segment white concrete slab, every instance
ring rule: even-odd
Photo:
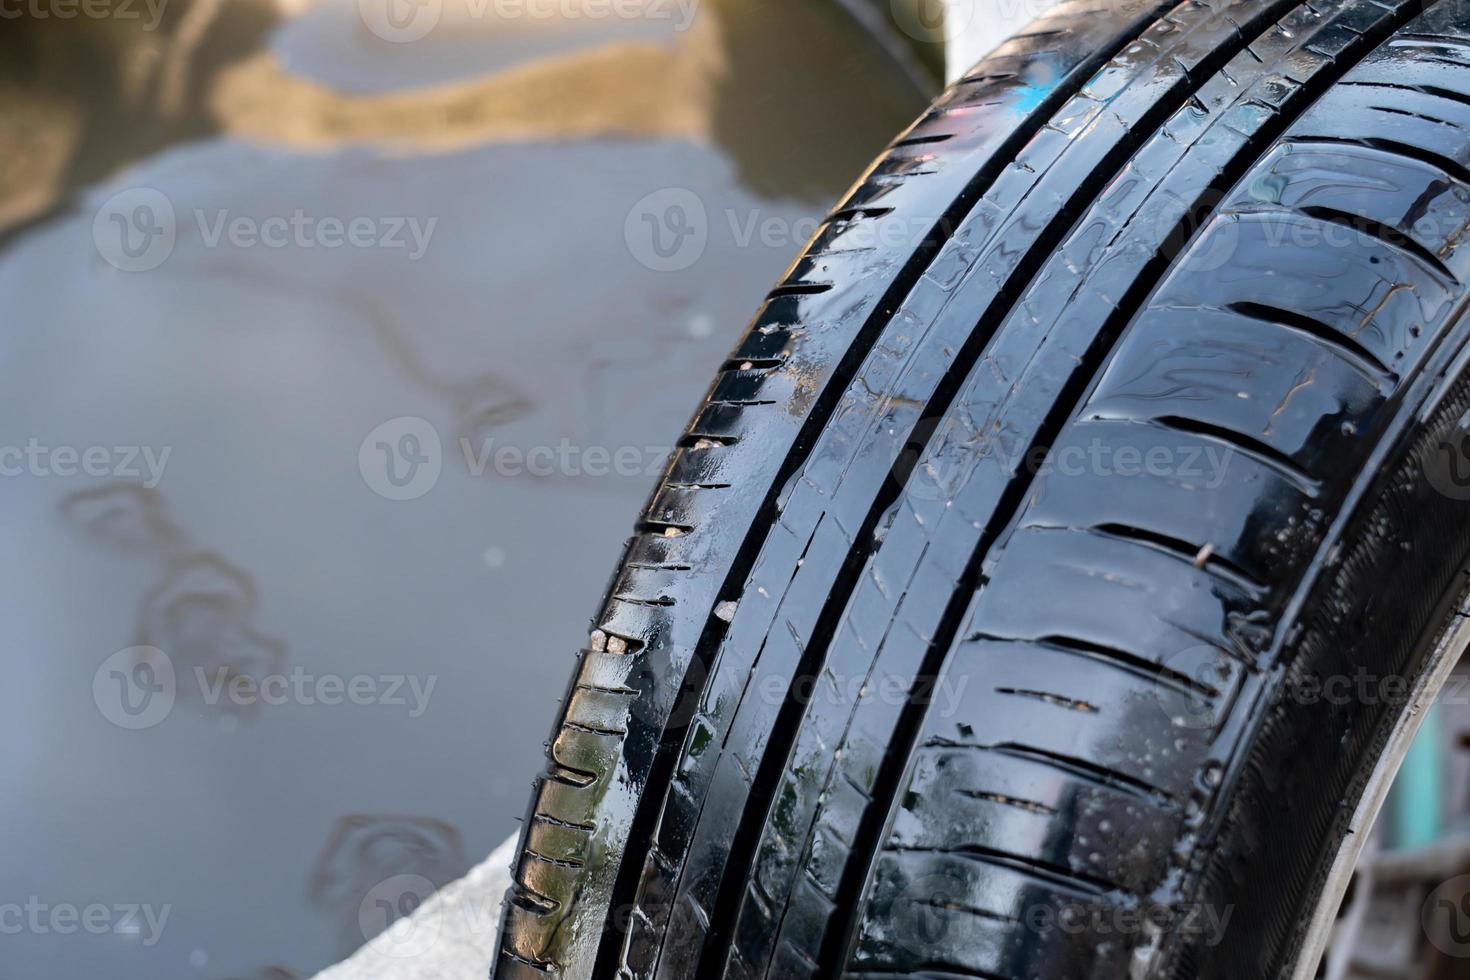
[[[412,915],[398,920],[343,962],[317,974],[316,980],[482,980],[487,977],[497,934],[502,898],[510,883],[510,869],[518,837],[513,835],[463,878],[443,888],[427,899]]]

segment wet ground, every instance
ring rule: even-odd
[[[136,1],[103,17],[7,21],[0,43],[0,501],[9,558],[0,568],[7,683],[0,694],[6,844],[0,863],[0,978],[234,979],[309,976],[409,909],[377,901],[400,875],[437,886],[459,876],[513,830],[588,617],[667,449],[760,297],[872,154],[923,106],[920,85],[836,5],[810,0],[649,0],[638,17],[566,16],[567,4],[436,2],[392,9],[330,1],[315,7]]]

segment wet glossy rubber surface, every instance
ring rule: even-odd
[[[1255,927],[1227,954],[1182,930],[1105,928],[1120,915],[1182,916],[1202,886],[1250,888],[1250,872],[1209,870],[1216,855],[1240,850],[1223,829],[1261,819],[1267,796],[1231,798],[1238,780],[1283,765],[1261,699],[1302,645],[1305,597],[1332,591],[1345,532],[1375,475],[1412,457],[1413,422],[1452,353],[1465,295],[1470,75],[1457,11],[1402,2],[1186,2],[1115,33],[1086,77],[1058,84],[1029,121],[1015,122],[1016,79],[1036,69],[1035,47],[1089,28],[1076,5],[975,69],[894,150],[923,164],[882,160],[768,302],[695,422],[627,555],[552,746],[552,766],[533,809],[509,906],[501,975],[696,977],[973,976],[994,978],[1261,974],[1291,954],[1290,923],[1313,892],[1307,870],[1255,902]],[[927,242],[906,255],[843,248],[844,237],[908,203],[893,190],[920,186],[959,195]],[[946,155],[955,122],[992,118],[1019,126],[979,158]],[[1461,553],[1450,548],[1417,570],[1432,601]],[[1374,547],[1397,540],[1375,524]]]
[[[1245,678],[1264,670],[1266,646],[1280,627],[1284,605],[1321,547],[1327,525],[1393,415],[1396,397],[1457,314],[1464,292],[1441,258],[1453,255],[1460,221],[1440,227],[1443,238],[1388,243],[1364,234],[1349,248],[1324,247],[1322,225],[1338,214],[1362,215],[1391,226],[1426,192],[1449,193],[1444,173],[1361,147],[1295,145],[1290,138],[1324,116],[1320,111],[1293,129],[1222,201],[1217,215],[1132,322],[1089,395],[1054,443],[1058,452],[1102,445],[1116,459],[1125,446],[1144,458],[1161,449],[1176,459],[1187,445],[1206,451],[1212,443],[1233,454],[1217,485],[1139,474],[1127,492],[1102,492],[1096,483],[1045,473],[1032,484],[1027,505],[985,557],[985,580],[966,616],[946,669],[986,678],[975,699],[948,719],[929,716],[903,804],[879,861],[855,963],[865,971],[944,963],[955,970],[1000,975],[1118,976],[1148,942],[1121,942],[1096,929],[1065,941],[1031,934],[1029,945],[1004,927],[1016,909],[1076,901],[1129,910],[1178,901],[1176,877],[1194,857],[1192,837],[1219,797],[1201,776],[1223,770],[1235,749]],[[938,891],[958,909],[942,944],[902,931],[903,906]],[[1025,785],[1033,795],[993,784],[988,757],[1020,752],[1061,779],[1064,791],[1039,776]],[[1013,691],[1030,685],[1052,696],[1052,714],[1069,709],[1073,717],[1043,730],[1037,713],[1049,705],[1003,707],[990,679]],[[995,796],[1037,799],[1056,812],[1075,814],[1066,833],[1018,832],[1017,823],[1056,823],[994,801]],[[1103,828],[1126,828],[1143,839],[1184,842],[1173,848],[1118,848]],[[1041,591],[1067,596],[1065,607],[1035,602]]]
[[[1000,50],[921,118],[836,209],[809,252],[822,254],[829,288],[800,281],[800,265],[768,298],[697,416],[614,581],[608,602],[593,624],[632,642],[634,656],[587,650],[568,697],[566,722],[598,713],[626,734],[600,735],[560,723],[554,728],[550,770],[532,806],[526,837],[530,854],[565,855],[560,865],[528,856],[517,865],[524,889],[540,898],[515,897],[507,905],[500,969],[506,977],[550,963],[573,975],[591,975],[594,961],[615,969],[625,933],[643,922],[630,908],[673,758],[692,713],[689,699],[673,710],[686,670],[707,660],[724,623],[711,614],[726,592],[739,597],[760,539],[747,546],[758,516],[773,511],[773,496],[795,468],[786,458],[813,442],[842,392],[855,372],[874,334],[886,327],[892,302],[927,268],[949,232],[950,212],[962,216],[984,183],[1106,59],[1102,54],[1134,17],[1146,25],[1152,6],[1129,2],[1101,11],[1085,3],[1067,4],[1065,34],[1015,42]],[[865,221],[896,214],[899,227],[917,232],[878,248]],[[674,606],[636,601],[678,592]],[[639,808],[655,765],[656,796]],[[691,674],[691,691],[700,688],[702,666]],[[635,857],[619,862],[631,837]]]

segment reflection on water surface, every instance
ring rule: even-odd
[[[589,612],[668,447],[762,293],[792,258],[817,217],[924,100],[911,81],[836,5],[815,0],[704,0],[687,24],[648,19],[508,22],[455,9],[423,39],[397,43],[374,34],[352,3],[304,6],[201,0],[165,4],[155,28],[124,20],[8,22],[0,41],[0,304],[0,449],[16,448],[0,487],[12,558],[0,572],[0,612],[8,626],[6,694],[8,829],[0,902],[166,908],[159,935],[123,927],[6,937],[6,976],[221,979],[310,976],[402,911],[371,912],[374,887],[404,874],[442,886],[512,831]]]

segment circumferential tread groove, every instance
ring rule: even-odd
[[[1120,301],[1088,354],[1087,363],[1098,366],[1183,250],[1208,223],[1204,220],[1302,113],[1395,31],[1437,1],[1431,0],[1390,8],[1374,2],[1387,15],[1337,52],[1323,53],[1328,61],[1284,100],[1279,113],[1249,137],[1243,150],[1217,175],[1177,227],[1176,233],[1163,239],[1176,245],[1159,253]],[[881,847],[888,814],[901,787],[903,775],[923,727],[926,696],[945,661],[953,634],[942,630],[935,637],[895,738],[891,743],[873,795],[875,803],[864,815],[850,852],[859,858],[850,862],[842,880],[848,894],[864,894],[870,864],[854,875],[854,866],[863,863],[862,855],[876,855]],[[1308,496],[1315,496],[1315,481],[1291,460],[1273,448],[1220,426],[1167,416],[1152,422],[1177,427],[1192,434],[1220,439],[1254,455],[1289,478]],[[847,916],[847,928],[829,932],[822,956],[830,970],[838,959],[844,963],[862,916],[856,902]],[[1091,764],[1075,759],[1055,759],[1056,754],[1030,747],[1012,746],[1009,750],[1077,767],[1078,773],[1087,772]],[[961,586],[979,587],[980,564],[973,560],[961,580]],[[1121,773],[1094,773],[1101,783],[1121,779],[1120,786],[1137,782]],[[1080,402],[1080,391],[1057,401],[1068,412]],[[1172,796],[1155,786],[1143,794],[1159,794],[1172,806],[1178,805]],[[971,597],[967,595],[952,623],[956,629]]]
[[[1123,330],[1143,306],[1149,294],[1210,213],[1272,143],[1282,136],[1297,116],[1357,63],[1355,58],[1341,57],[1328,63],[1287,99],[1297,110],[1284,108],[1249,139],[1244,150],[1208,185],[1172,235],[1162,238],[1167,244],[1120,302],[1088,351],[1086,363],[1099,366]],[[873,794],[876,805],[864,813],[851,854],[877,854],[890,807],[881,803],[896,798],[907,763],[927,713],[924,706],[981,577],[981,556],[989,547],[984,537],[961,578],[954,600],[942,620],[891,745]],[[823,950],[824,980],[833,980],[843,965],[862,913],[852,908],[845,928],[830,930]],[[1363,43],[1380,34],[1385,39],[1413,14],[1400,10],[1381,20],[1372,34],[1358,35]],[[1067,385],[1056,404],[1069,415],[1092,378],[1082,376],[1080,381]],[[1028,451],[1051,444],[1066,418],[1053,415],[1042,427]],[[868,874],[866,865],[857,874],[854,860],[844,873],[843,887],[851,893],[862,893]],[[1019,512],[1025,493],[1013,493],[997,509],[1007,523]],[[1285,460],[1285,471],[1312,488],[1312,482],[1291,460]],[[1263,444],[1264,458],[1278,463],[1282,454]],[[1237,36],[1240,51],[1253,39]],[[1242,442],[1240,435],[1221,429],[1217,437],[1231,435]]]
[[[815,392],[784,461],[780,463],[748,529],[743,531],[715,597],[716,608],[737,602],[761,551],[764,531],[779,519],[779,500],[790,478],[800,472],[820,434],[831,422],[842,403],[843,393],[855,382],[866,354],[888,328],[907,291],[926,273],[959,224],[1002,168],[1023,165],[1005,153],[1018,154],[1027,137],[1051,136],[1047,129],[1066,135],[1051,119],[1091,75],[1083,67],[1100,68],[1112,54],[1100,52],[1066,77],[1065,83],[1049,88],[1024,125],[1019,126],[930,229],[923,242],[898,268],[897,275],[855,333],[851,343]],[[702,906],[707,897],[689,901],[690,910],[708,931],[709,939],[699,960],[699,975],[723,952],[732,971],[753,976],[765,961],[735,947],[734,926],[739,920],[744,886],[750,883],[764,822],[776,800],[785,763],[795,745],[804,705],[797,693],[801,681],[819,679],[836,636],[837,620],[867,560],[879,549],[867,520],[851,535],[856,542],[837,572],[837,582],[820,613],[815,630],[808,630],[805,641],[787,621],[800,647],[799,667],[786,691],[765,751],[746,760],[733,756],[751,785],[747,815],[741,818],[715,902]],[[1286,94],[1280,107],[1258,100],[1238,103],[1274,115],[1245,144],[1179,224],[1180,235],[1161,239],[1166,242],[1118,302],[1115,310],[1081,358],[1075,376],[1067,382],[1030,441],[1032,447],[1054,441],[1104,364],[1113,346],[1195,231],[1214,210],[1214,204],[1305,108],[1343,75],[1372,44],[1423,7],[1404,8],[1369,0],[1372,6],[1391,13],[1371,28],[1342,23],[1338,34],[1355,34],[1361,40],[1323,37],[1305,46],[1328,59],[1328,66],[1313,69],[1299,91]],[[1101,195],[1148,139],[1170,123],[1173,107],[1209,114],[1219,110],[1198,94],[1201,86],[1219,76],[1231,81],[1229,58],[1243,51],[1260,63],[1262,59],[1251,47],[1254,19],[1227,40],[1209,63],[1183,69],[1184,81],[1159,96],[1159,101],[1089,176],[1080,183],[1074,194],[1028,246],[979,322],[946,369],[930,403],[922,410],[915,430],[947,416],[965,378],[975,368],[991,335],[1004,325],[1051,254],[1085,211],[1081,209]],[[923,734],[926,697],[963,628],[973,595],[987,583],[981,569],[984,557],[1022,512],[1033,475],[1022,472],[1008,485],[978,544],[960,575],[955,596],[944,610],[886,756],[882,758],[877,780],[868,792],[844,774],[850,787],[874,800],[863,815],[840,875],[847,894],[860,894],[870,868],[858,866],[879,854],[885,818],[901,787],[904,768]],[[681,788],[670,778],[691,723],[679,709],[686,693],[700,694],[712,660],[729,628],[716,612],[693,646],[687,670],[673,699],[674,713],[668,721],[637,722],[659,735],[627,837],[628,847],[610,893],[614,907],[630,907],[635,914],[619,925],[609,925],[599,941],[594,973],[612,976],[632,922],[642,921],[651,929],[663,928],[638,907],[638,877],[646,857],[674,877],[686,873],[673,843],[666,858],[653,841],[665,794]],[[1012,743],[961,745],[955,747],[986,750],[1047,764],[1078,779],[1134,796],[1161,808],[1178,807],[1176,797],[1133,776],[1046,749]],[[1315,496],[1316,479],[1289,455],[1253,437],[1221,425],[1170,415],[1148,420],[1126,419],[1220,441],[1280,474],[1309,497]],[[1065,638],[1011,639],[975,634],[967,639],[1042,644],[1085,656],[1163,685],[1213,698],[1221,693],[1141,656]],[[1266,588],[1234,562],[1211,553],[1207,544],[1194,549],[1187,541],[1143,529],[1118,524],[1072,529],[1122,537],[1163,550],[1250,591]],[[1359,369],[1368,368],[1392,382],[1395,375],[1359,343],[1306,316],[1293,323],[1262,304],[1238,304],[1229,309],[1244,316],[1269,312],[1274,323],[1311,336]],[[1455,281],[1445,262],[1389,225],[1321,207],[1298,210],[1305,216],[1349,227],[1406,254],[1437,275]],[[839,910],[819,958],[821,977],[830,977],[844,969],[845,961],[827,954],[844,952],[861,913],[860,907]],[[1470,170],[1454,161],[1430,162],[1439,155],[1378,138],[1353,141],[1324,138],[1302,142],[1341,142],[1381,149],[1425,162],[1470,186]],[[659,516],[680,517],[679,523],[640,522],[637,533],[659,537],[685,537],[710,524],[682,519],[686,510],[659,508]],[[772,300],[817,296],[835,289],[836,283],[803,281],[794,273],[768,294]],[[880,520],[902,492],[911,474],[896,464],[869,515]],[[543,779],[583,788],[610,775],[562,766],[554,761]],[[1026,687],[994,688],[1007,695],[1050,701],[1075,710],[1098,710],[1093,704]],[[895,209],[860,206],[841,209],[827,218],[830,224],[860,221],[890,213]],[[646,554],[696,555],[707,539],[700,537],[662,550],[655,542],[639,541],[636,545]],[[643,608],[672,606],[672,597],[646,598],[618,593],[609,600]],[[705,452],[735,442],[691,433],[680,447]],[[592,728],[562,719],[561,730],[619,738],[628,733],[615,728]],[[950,142],[956,134],[904,138],[892,144],[893,148]],[[629,563],[625,566],[663,571],[691,570],[688,563]],[[975,792],[972,797],[1028,810],[1023,801]],[[759,360],[742,361],[737,357],[727,365],[727,371],[767,369]],[[539,964],[503,948],[502,955],[539,969],[561,969],[558,964]],[[729,489],[729,484],[664,484],[681,489]],[[642,642],[629,636],[617,653],[641,653]],[[767,906],[766,915],[781,902],[757,887],[757,898]],[[770,401],[708,402],[738,408],[775,404]],[[583,684],[577,689],[624,695],[622,690]],[[1008,980],[966,967],[959,975]],[[1034,864],[1034,859],[990,851],[992,860],[1000,856]],[[791,945],[790,955],[809,960],[809,951]],[[582,762],[585,741],[566,757]],[[1120,35],[1118,51],[1138,37]],[[763,379],[753,375],[740,381],[757,387]],[[549,860],[527,849],[522,852],[531,860]],[[567,822],[566,826],[592,832],[592,826]],[[1076,870],[1054,866],[1076,881]],[[867,199],[891,200],[886,186],[882,194]],[[1094,878],[1095,887],[1112,886],[1103,878]],[[637,621],[638,612],[628,612],[626,625]],[[977,106],[948,107],[952,113]],[[1037,37],[1066,32],[1037,31]],[[1464,67],[1464,63],[1445,58],[1445,63]],[[870,175],[869,188],[882,179]],[[839,522],[858,515],[844,512]],[[1452,47],[1435,37],[1436,46]],[[680,640],[681,650],[688,650],[687,640]],[[977,76],[970,85],[989,79]],[[664,646],[661,636],[653,651]],[[1292,37],[1277,25],[1277,33]],[[722,554],[719,569],[728,562]],[[1150,177],[1140,168],[1138,177]],[[650,643],[659,635],[649,632]],[[1218,638],[1205,641],[1217,646]]]
[[[929,431],[949,410],[995,331],[1003,325],[1031,282],[1097,196],[1120,174],[1139,149],[1249,42],[1250,38],[1291,9],[1292,3],[1284,1],[1265,5],[1252,20],[1249,36],[1240,29],[1191,69],[1181,64],[1181,79],[1159,97],[1079,184],[1056,215],[1035,238],[947,368],[915,425],[915,432]],[[900,457],[871,508],[824,606],[770,737],[725,866],[697,972],[713,974],[726,959],[745,890],[741,884],[753,864],[764,824],[797,732],[804,706],[791,695],[816,679],[845,604],[869,554],[876,548],[874,533],[882,517],[900,497],[915,460]],[[933,644],[946,649],[957,632],[968,598],[978,581],[983,553],[1023,502],[1028,474],[1022,474],[1008,487],[997,513],[1007,516],[988,529],[965,570]],[[1072,404],[1090,379],[1078,373],[1058,404]],[[823,949],[823,977],[835,977],[837,950]],[[910,696],[910,703],[925,700],[930,692]],[[1056,417],[1047,436],[1059,429],[1063,420]]]
[[[774,518],[781,489],[803,465],[820,432],[837,409],[843,392],[856,376],[869,347],[885,327],[892,312],[914,286],[974,204],[1031,139],[1096,74],[1175,4],[1171,0],[1160,0],[1139,15],[1132,25],[1087,57],[1041,96],[1025,119],[996,148],[930,229],[893,279],[832,371],[828,385],[819,393],[793,443],[793,450],[776,474],[752,522],[752,529],[768,525]],[[696,644],[675,703],[689,703],[700,695],[696,680],[708,676],[711,659],[726,634],[726,624],[715,618]],[[666,727],[646,783],[650,786],[668,785],[688,726],[686,722]],[[724,600],[738,598],[745,580],[758,555],[762,537],[752,532],[745,537],[717,594]],[[632,907],[642,863],[635,849],[625,855],[613,886],[611,900],[613,907]],[[627,840],[650,840],[660,812],[660,797],[656,792],[645,792],[636,808]],[[604,931],[593,969],[598,975],[614,973],[627,929],[616,922]]]

